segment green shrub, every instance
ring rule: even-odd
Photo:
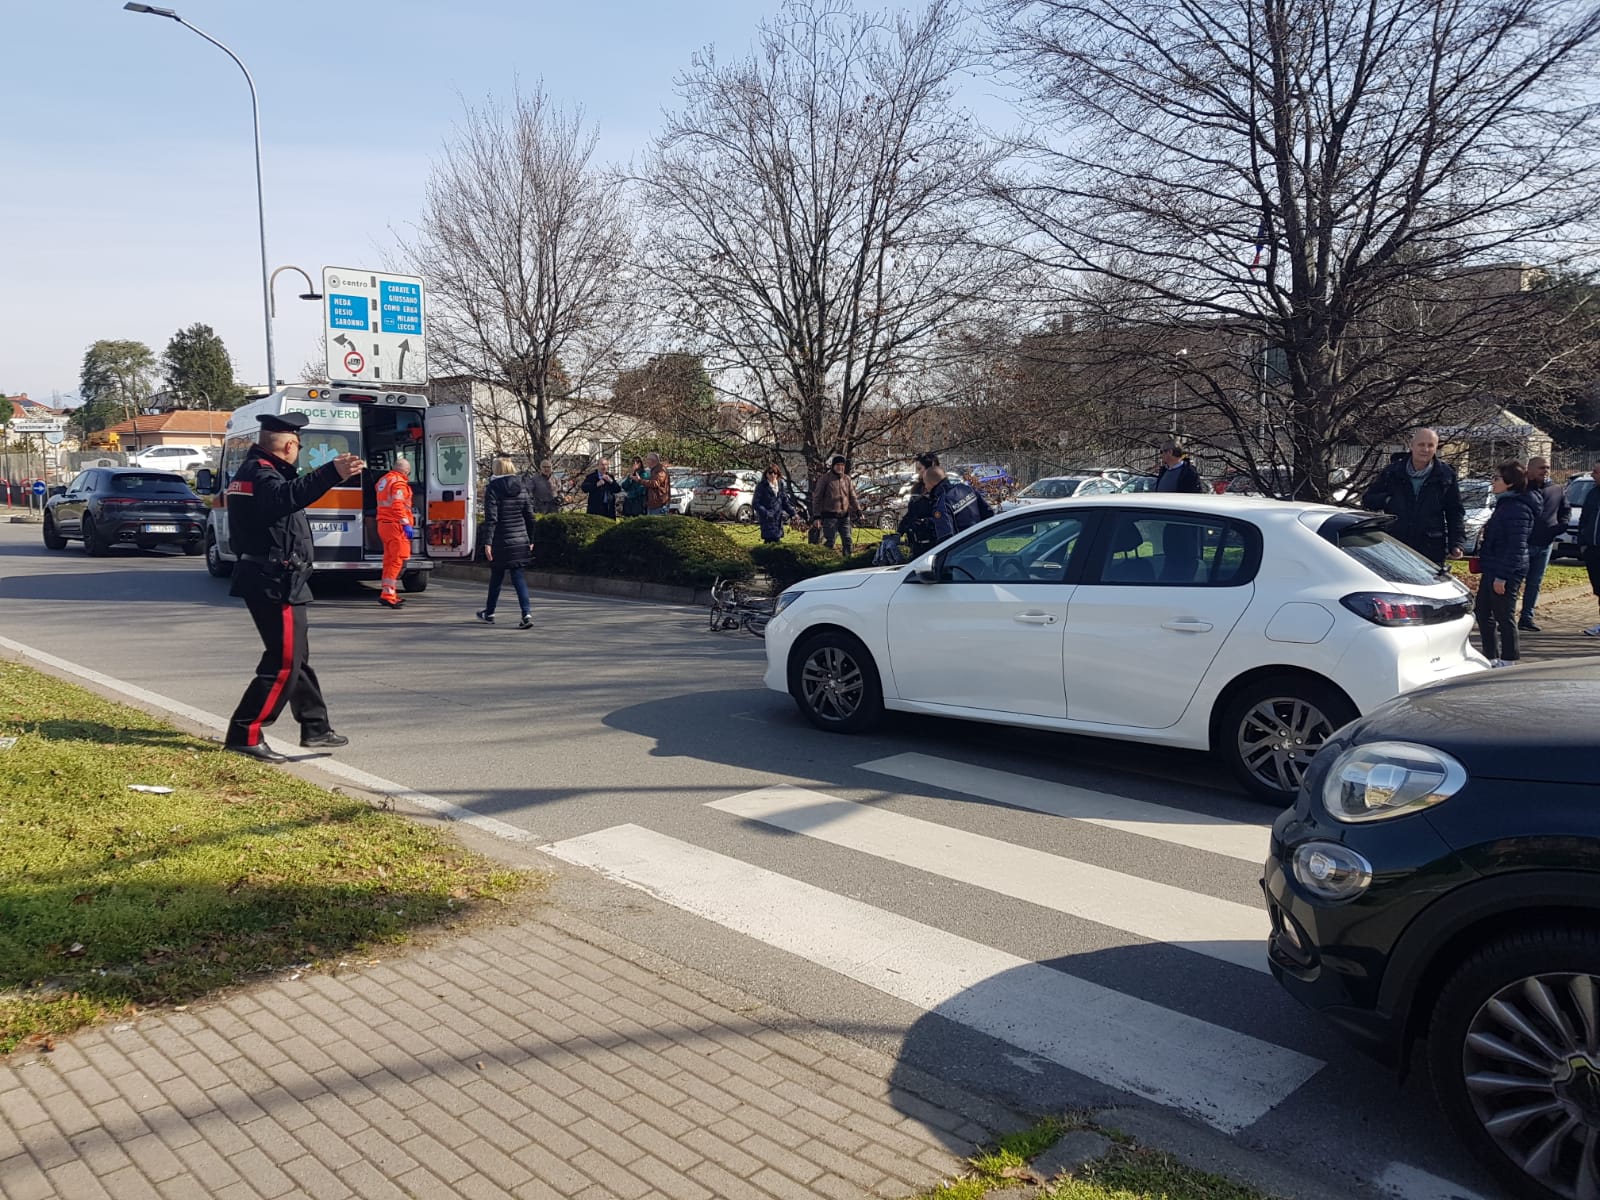
[[[801,580],[843,569],[853,564],[841,559],[837,551],[804,542],[778,542],[758,545],[750,549],[749,553],[756,565],[770,577],[776,590],[781,591]],[[871,552],[866,552],[870,563]]]
[[[602,516],[577,513],[553,513],[539,516],[534,525],[533,565],[539,569],[572,571],[585,569],[589,549],[600,536],[614,527],[616,522]]]
[[[754,575],[754,564],[749,554],[708,521],[682,516],[670,515],[628,519],[616,523],[593,542],[586,557],[586,568],[596,574],[689,586],[707,586],[718,578],[744,580]]]

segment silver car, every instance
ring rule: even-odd
[[[687,511],[692,515],[712,519],[729,519],[748,524],[754,517],[754,493],[761,474],[753,470],[737,470],[712,474],[694,492]]]
[[[674,470],[670,474],[670,499],[667,507],[670,514],[690,515],[690,507],[695,491],[706,483],[707,477],[704,473],[690,472],[680,473]]]
[[[1477,553],[1482,531],[1492,512],[1495,499],[1490,480],[1460,480],[1458,487],[1464,510],[1464,528],[1463,551],[1469,555]]]
[[[1581,558],[1578,542],[1578,532],[1582,503],[1596,485],[1593,479],[1587,476],[1580,476],[1570,480],[1566,487],[1566,498],[1573,508],[1568,528],[1559,535],[1552,548],[1552,560],[1570,559],[1577,560]]]
[[[1004,501],[999,507],[1003,512],[1027,505],[1047,501],[1116,493],[1121,485],[1115,480],[1099,475],[1087,476],[1067,476],[1049,477],[1035,481],[1020,491],[1014,498]]]

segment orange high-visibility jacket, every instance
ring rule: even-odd
[[[409,479],[403,474],[395,469],[384,475],[376,484],[377,518],[381,531],[386,527],[398,535],[401,531],[401,526],[413,523],[413,494]]]

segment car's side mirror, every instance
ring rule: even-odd
[[[915,560],[909,565],[905,578],[907,582],[919,584],[936,584],[944,581],[945,577],[942,557],[930,553]]]
[[[216,481],[213,471],[208,468],[200,468],[196,473],[195,491],[201,494],[213,494],[216,489]]]

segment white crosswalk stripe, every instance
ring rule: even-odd
[[[1266,972],[1265,940],[1270,922],[1261,907],[1240,904],[957,829],[792,786],[759,789],[711,803],[708,807],[979,887],[1156,941],[1161,941],[1257,971]]]
[[[637,826],[623,825],[547,845],[545,852],[656,896],[678,907],[1107,1084],[1185,1110],[1227,1132],[1237,1131],[1257,1121],[1318,1071],[1323,1063],[1303,1054],[1088,981],[801,881]]]
[[[924,784],[1002,803],[1014,807],[1064,817],[1193,849],[1205,850],[1260,866],[1268,851],[1269,826],[1234,821],[1204,813],[1198,813],[927,755],[908,753],[860,764],[858,768],[908,782]]]

